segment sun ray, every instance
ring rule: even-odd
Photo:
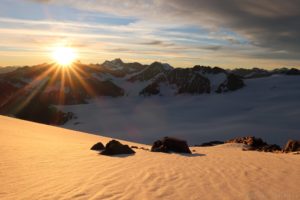
[[[79,71],[78,67],[74,67],[72,68],[71,69],[72,73],[73,73],[79,82],[80,82],[81,86],[83,86],[87,93],[91,96],[96,96],[96,93],[91,86],[86,83],[83,78],[84,76],[83,77],[80,73],[80,69]]]
[[[55,69],[56,68],[50,67],[46,71],[41,74],[34,79],[33,79],[31,83],[28,84],[23,88],[7,99],[6,103],[13,102],[13,99],[17,99],[19,96],[23,96],[28,94],[28,91],[32,91],[29,93],[31,94],[27,96],[25,100],[22,100],[22,102],[17,102],[17,104],[13,106],[12,114],[18,114],[22,109],[26,107],[30,102],[42,89],[46,87],[47,83],[47,79],[46,81],[47,76],[51,74]]]

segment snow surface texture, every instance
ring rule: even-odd
[[[150,144],[155,140],[163,136],[177,136],[188,140],[189,143],[194,145],[213,140],[221,140],[230,139],[237,136],[243,136],[252,135],[261,137],[269,143],[276,143],[282,145],[289,139],[300,139],[300,76],[296,76],[274,75],[275,76],[264,78],[246,80],[246,87],[238,91],[221,94],[210,94],[197,96],[183,95],[172,97],[137,97],[103,98],[91,101],[89,104],[82,105],[66,106],[62,110],[74,112],[78,118],[70,121],[63,127],[73,129],[132,141]]]
[[[0,165],[0,200],[9,200],[28,199],[32,200],[41,199],[98,199],[105,200],[109,199],[148,200],[155,199],[174,200],[223,199],[234,200],[248,199],[263,200],[267,199],[278,200],[284,199],[295,200],[300,200],[299,184],[300,180],[300,156],[291,154],[283,154],[242,151],[240,146],[232,144],[221,145],[216,147],[203,147],[191,148],[197,151],[192,155],[155,153],[137,149],[135,155],[110,157],[101,155],[94,151],[89,150],[92,145],[100,141],[105,143],[110,139],[102,137],[19,120],[0,116],[0,152],[1,156]],[[133,145],[133,143],[121,141],[126,144]],[[134,144],[141,147],[146,145]]]

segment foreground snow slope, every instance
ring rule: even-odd
[[[176,136],[186,138],[190,144],[200,144],[212,140],[227,140],[237,136],[242,136],[253,135],[262,138],[268,142],[283,145],[289,139],[300,139],[300,76],[275,75],[265,78],[244,80],[247,86],[240,90],[234,92],[223,94],[214,94],[190,96],[191,95],[173,97],[163,96],[143,98],[144,97],[136,98],[127,97],[115,98],[104,98],[92,101],[88,104],[71,106],[65,106],[62,110],[74,112],[79,117],[68,122],[64,127],[76,130],[98,134],[100,133],[112,137],[138,142],[150,144],[156,139],[162,136]]]
[[[0,152],[1,156],[0,165],[0,199],[102,199],[215,199],[274,199],[289,199],[293,200],[300,199],[299,187],[300,183],[300,159],[298,155],[251,152],[245,152],[233,145],[224,145],[216,147],[198,148],[191,148],[197,151],[191,156],[174,154],[153,153],[139,149],[134,156],[109,157],[100,155],[96,152],[88,150],[97,141],[107,142],[108,138],[63,129],[14,119],[0,116]]]

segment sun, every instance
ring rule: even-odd
[[[64,67],[66,66],[70,66],[75,60],[77,57],[77,55],[74,49],[70,47],[57,47],[53,50],[52,55],[52,56],[55,61],[55,62]]]

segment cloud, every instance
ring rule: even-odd
[[[215,0],[183,0],[125,0],[121,1],[117,0],[87,0],[83,2],[78,0],[68,0],[64,1],[56,0],[35,0],[33,1],[44,3],[66,4],[84,10],[108,13],[121,16],[126,16],[135,17],[147,23],[149,21],[162,24],[171,24],[192,25],[208,29],[212,32],[217,32],[223,29],[227,29],[237,34],[249,42],[249,44],[259,47],[271,52],[274,51],[293,53],[300,52],[300,0],[262,0],[258,1],[248,0],[221,0],[223,1]],[[239,40],[230,39],[228,41],[234,44],[239,44]],[[300,54],[295,55],[300,58]],[[277,57],[278,53],[273,55]]]
[[[174,46],[174,44],[172,43],[159,40],[152,40],[154,41],[146,42],[142,42],[138,44],[145,45],[156,46],[160,46],[165,47]]]
[[[215,51],[222,49],[222,46],[216,45],[211,45],[209,46],[199,47],[199,49],[204,49],[208,50]]]

